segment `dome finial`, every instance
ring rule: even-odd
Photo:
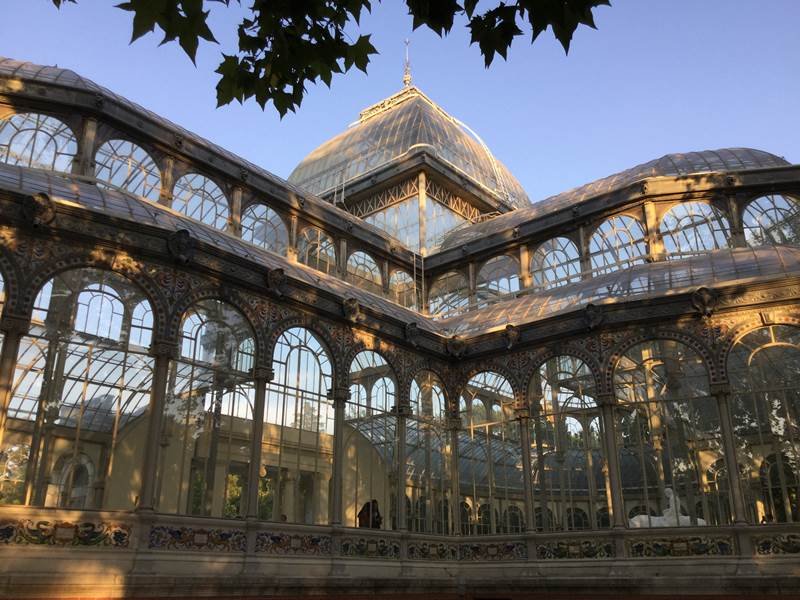
[[[409,56],[409,49],[410,41],[407,37],[405,40],[405,57],[404,70],[403,83],[405,87],[410,87],[412,82],[411,67]]]

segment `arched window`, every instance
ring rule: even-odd
[[[469,286],[465,277],[457,272],[449,272],[436,279],[429,290],[429,311],[431,316],[442,318],[458,315],[468,310],[469,306]]]
[[[327,524],[329,520],[328,501],[332,467],[334,409],[328,394],[332,387],[333,369],[330,356],[317,336],[307,328],[293,327],[283,332],[276,342],[272,362],[274,377],[268,384],[259,486],[258,518],[293,523]],[[303,478],[307,484],[299,488],[299,483]]]
[[[600,410],[596,401],[595,377],[586,363],[575,356],[561,355],[548,359],[533,376],[528,390],[533,402],[530,423],[532,445],[531,462],[535,474],[533,478],[535,507],[550,510],[551,519],[541,523],[540,528],[546,528],[550,522],[556,529],[567,530],[592,526],[587,516],[610,506],[609,490],[604,469],[605,457],[599,439]],[[578,523],[574,518],[580,512],[586,518]]]
[[[142,301],[135,306],[132,312],[130,334],[130,343],[142,347],[149,347],[151,342],[153,323],[153,315],[152,310],[148,301]]]
[[[124,315],[124,307],[115,290],[107,285],[99,284],[89,284],[78,296],[78,304],[74,327],[76,331],[116,341],[120,340]]]
[[[614,385],[617,402],[614,411],[619,444],[622,486],[626,504],[641,504],[656,508],[657,516],[629,520],[630,527],[681,526],[708,524],[696,512],[697,502],[710,493],[700,476],[710,457],[716,460],[724,459],[717,402],[709,393],[709,384],[705,366],[700,356],[688,346],[673,340],[656,339],[640,343],[626,350],[614,369]],[[710,502],[718,501],[711,496]]]
[[[627,215],[618,215],[603,221],[589,240],[589,252],[592,271],[598,274],[605,274],[637,264],[644,263],[647,252],[644,229],[639,221]]]
[[[172,202],[173,209],[201,222],[223,231],[227,230],[230,213],[228,202],[224,194],[217,184],[205,176],[196,173],[192,173],[183,176],[175,183]]]
[[[351,364],[349,378],[350,384],[365,388],[363,395],[358,397],[350,396],[346,404],[344,451],[348,459],[348,466],[343,483],[344,523],[353,527],[364,526],[359,517],[362,507],[371,502],[372,527],[387,529],[393,525],[385,513],[390,504],[390,498],[396,495],[397,481],[392,475],[397,468],[396,445],[397,421],[394,410],[396,403],[396,378],[391,368],[381,355],[371,350],[365,350],[356,355]],[[376,505],[380,519],[378,524],[374,519]]]
[[[546,241],[539,246],[533,254],[530,267],[534,289],[545,290],[575,282],[580,280],[581,272],[579,253],[577,246],[569,238],[558,237]]]
[[[320,230],[312,227],[308,227],[302,231],[298,241],[298,261],[324,273],[331,274],[336,274],[336,255],[335,246],[332,238]]]
[[[503,528],[506,533],[521,533],[524,531],[525,527],[522,511],[518,506],[512,505],[507,508],[504,512],[503,519]]]
[[[417,298],[415,282],[409,274],[401,270],[396,270],[391,273],[389,280],[389,298],[396,303],[412,310],[417,310]]]
[[[34,303],[36,310],[27,334],[20,342],[2,451],[16,466],[11,473],[0,473],[0,481],[14,479],[15,483],[0,483],[0,490],[6,490],[3,501],[17,504],[131,510],[139,493],[143,448],[141,442],[147,431],[146,410],[149,404],[152,384],[152,360],[146,348],[131,342],[132,309],[148,301],[136,286],[118,274],[94,269],[64,271],[43,286]],[[74,460],[81,452],[89,456],[107,456],[102,462],[94,460],[92,470],[82,470]],[[105,483],[101,491],[92,487],[91,483],[99,478]],[[37,451],[29,458],[23,454],[35,446]]]
[[[95,156],[95,177],[100,181],[105,182],[139,196],[155,201],[159,198],[161,186],[161,174],[159,169],[148,153],[136,144],[125,140],[115,139],[104,143],[98,150]]]
[[[14,114],[5,119],[0,119],[0,162],[20,166],[66,172],[71,171],[73,161],[77,153],[77,141],[70,128],[64,123],[53,117],[35,113]]]
[[[749,331],[738,339],[728,355],[727,368],[731,389],[731,415],[737,447],[738,462],[751,467],[740,474],[740,484],[748,504],[749,517],[755,522],[795,522],[799,520],[797,483],[800,479],[800,328],[786,325],[771,325]],[[754,465],[759,460],[767,466],[760,472],[756,472]]]
[[[451,493],[449,482],[453,458],[450,431],[447,427],[447,409],[443,384],[435,373],[428,371],[420,371],[413,379],[410,390],[411,415],[406,418],[406,477],[412,487],[413,494],[420,497],[425,496],[431,509],[426,514],[425,519],[416,521],[416,531],[430,533],[450,533],[449,500]]]
[[[489,260],[479,269],[477,280],[477,302],[479,308],[487,305],[493,301],[507,294],[518,292],[520,288],[519,275],[519,261],[514,257],[507,255],[500,255]]]
[[[659,232],[663,239],[665,251],[670,259],[729,247],[731,238],[729,222],[722,212],[709,204],[702,202],[685,202],[674,206],[664,215],[659,228]]]
[[[369,254],[359,251],[355,251],[349,257],[347,263],[347,281],[356,286],[376,294],[382,295],[382,280],[380,268],[375,261]]]
[[[777,244],[800,244],[800,205],[797,200],[787,195],[773,194],[759,197],[753,200],[748,204],[743,213],[744,234],[748,245],[755,247],[759,246]]]
[[[261,204],[252,204],[243,211],[241,219],[242,239],[282,256],[286,255],[289,242],[287,228],[280,216],[268,206]]]
[[[493,504],[507,505],[515,501],[522,501],[524,494],[521,449],[518,435],[511,435],[515,423],[511,419],[513,414],[514,396],[510,383],[500,374],[493,372],[481,372],[471,378],[462,391],[460,402],[460,412],[464,428],[459,434],[459,446],[458,463],[460,490],[462,501],[481,506]],[[486,524],[479,513],[479,533],[495,533],[502,529],[498,514],[488,512],[484,517],[490,521]]]
[[[184,313],[181,329],[180,359],[172,362],[169,388],[165,404],[159,471],[160,476],[158,508],[162,512],[232,518],[244,516],[242,493],[249,470],[250,448],[253,443],[253,416],[255,392],[249,367],[252,361],[242,358],[241,353],[253,348],[253,332],[248,322],[237,309],[222,301],[210,299],[197,302]]]

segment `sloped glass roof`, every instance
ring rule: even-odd
[[[187,143],[204,149],[211,152],[257,176],[265,179],[274,185],[302,197],[310,204],[317,205],[327,211],[335,212],[336,216],[350,222],[358,229],[364,229],[388,241],[392,241],[387,234],[380,229],[321,199],[226,149],[211,142],[192,132],[82,76],[71,70],[52,66],[44,66],[0,56],[0,78],[57,86],[101,95],[109,101],[146,118],[165,130],[175,132]]]
[[[415,150],[427,150],[493,194],[508,207],[529,206],[529,198],[520,184],[504,165],[495,159],[487,147],[461,123],[446,113],[415,87],[408,87],[397,94],[362,112],[359,121],[344,132],[323,144],[309,154],[295,169],[289,177],[290,182],[312,193],[322,195]]]
[[[516,298],[496,303],[488,307],[439,321],[439,325],[451,334],[469,336],[504,327],[508,324],[519,325],[536,321],[593,304],[602,304],[667,296],[686,292],[702,286],[729,285],[736,282],[776,279],[800,275],[800,248],[787,246],[766,246],[768,247],[724,249],[682,259],[640,264],[615,272],[544,291],[519,293]]]
[[[581,203],[592,198],[626,186],[649,177],[666,176],[676,177],[708,172],[721,172],[785,166],[792,164],[782,158],[761,150],[746,148],[727,148],[723,149],[670,154],[534,203],[522,209],[501,215],[489,220],[456,230],[446,237],[441,247],[442,250],[456,247],[473,240],[514,228],[521,224]]]
[[[20,167],[0,163],[0,190],[26,194],[47,193],[53,201],[82,208],[147,226],[152,226],[168,231],[188,230],[195,239],[268,268],[282,268],[287,276],[333,294],[340,298],[354,297],[361,305],[404,322],[415,322],[421,329],[436,331],[435,325],[417,313],[339,279],[267,251],[227,233],[216,229],[163,206],[118,190],[106,189],[84,182],[72,175]]]

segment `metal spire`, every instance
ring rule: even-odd
[[[403,81],[404,87],[410,87],[412,82],[411,67],[409,56],[409,48],[410,40],[405,38],[405,55],[404,72]]]

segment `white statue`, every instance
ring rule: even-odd
[[[660,516],[637,515],[629,520],[629,528],[669,527],[693,525],[690,517],[681,514],[681,503],[671,488],[665,488],[665,495],[667,502],[667,507]],[[697,518],[696,526],[705,526],[707,522],[703,519]]]

